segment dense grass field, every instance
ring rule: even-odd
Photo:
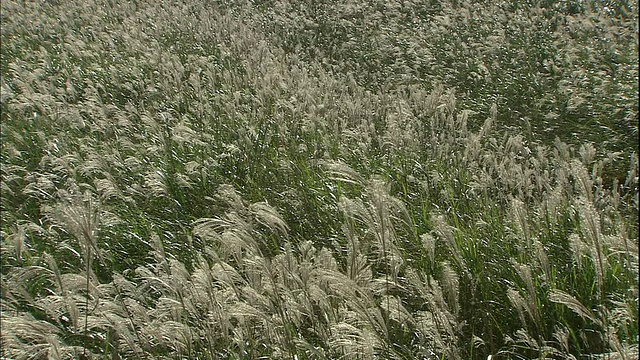
[[[101,0],[1,1],[1,357],[13,359],[638,359],[638,2],[603,0],[367,0],[329,1]]]

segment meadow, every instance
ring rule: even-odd
[[[79,0],[1,1],[1,226],[1,357],[11,359],[638,359],[638,2],[606,0],[346,0],[228,0]]]

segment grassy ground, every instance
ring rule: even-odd
[[[1,183],[2,351],[5,358],[379,359],[530,359],[637,358],[638,337],[638,5],[611,1],[396,2],[392,1],[129,1],[2,1]]]

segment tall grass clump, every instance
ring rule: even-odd
[[[637,6],[623,1],[437,1],[414,3],[392,1],[206,2],[188,0],[27,2],[6,0],[2,4],[0,128],[1,340],[2,358],[333,359],[457,359],[638,358],[638,261]]]

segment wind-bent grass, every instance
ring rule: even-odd
[[[581,2],[439,2],[428,5],[393,2],[257,2],[141,1],[126,3],[95,0],[58,3],[7,1],[2,4],[1,165],[2,357],[13,358],[371,359],[606,358],[636,359],[638,342],[638,178],[637,125],[637,7],[597,0]]]

